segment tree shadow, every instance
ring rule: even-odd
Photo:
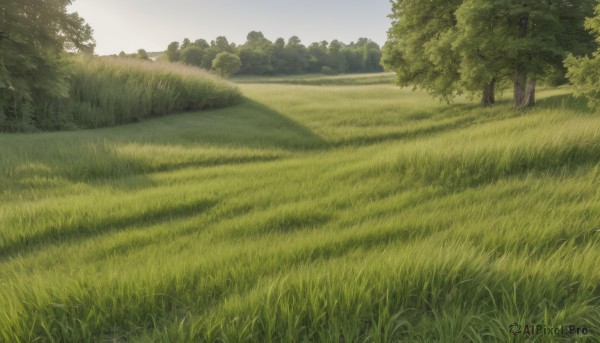
[[[576,97],[570,94],[565,94],[563,95],[556,95],[542,98],[537,101],[536,107],[541,109],[556,110],[560,110],[580,113],[591,114],[596,114],[597,112],[589,107],[587,100],[583,97]]]
[[[327,147],[327,142],[308,128],[279,112],[259,102],[245,97],[241,104],[232,107],[202,112],[183,113],[173,116],[157,118],[140,123],[105,130],[119,143],[143,143],[193,145],[200,144],[210,146],[251,148],[260,149],[280,149],[292,151],[317,149]],[[130,132],[133,125],[137,127],[133,135],[125,136],[119,133],[122,130]],[[149,134],[153,132],[166,133],[161,135]]]
[[[50,227],[36,234],[25,235],[17,239],[7,240],[0,245],[0,262],[19,256],[25,256],[39,251],[46,248],[63,244],[72,244],[96,238],[101,236],[142,226],[150,228],[154,226],[204,214],[217,205],[217,200],[211,199],[197,199],[182,206],[154,209],[139,213],[135,213],[119,216],[107,214],[102,220],[93,221],[83,217],[58,227]]]
[[[22,194],[43,189],[62,188],[68,183],[83,183],[136,189],[150,187],[154,181],[144,176],[152,173],[173,171],[189,168],[206,168],[220,166],[268,162],[283,158],[294,152],[327,148],[330,144],[306,127],[261,103],[245,98],[241,104],[227,108],[201,112],[184,113],[110,128],[78,131],[15,135],[3,141],[3,150],[11,154],[0,172],[0,188],[13,194]]]
[[[334,147],[357,146],[364,146],[374,144],[384,143],[392,141],[409,140],[413,140],[434,135],[438,133],[443,133],[453,130],[464,129],[475,124],[475,119],[466,117],[468,118],[460,118],[454,121],[447,123],[432,124],[431,126],[412,130],[405,130],[370,136],[360,137],[354,137],[338,141],[334,143]]]

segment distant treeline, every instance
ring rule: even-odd
[[[262,32],[252,31],[247,36],[247,41],[242,45],[237,45],[228,41],[226,37],[221,36],[210,42],[203,39],[192,41],[186,38],[181,42],[171,42],[161,59],[172,62],[178,62],[207,69],[212,69],[214,60],[219,53],[226,52],[237,55],[241,61],[241,67],[238,74],[253,75],[318,73],[332,74],[343,73],[380,72],[384,70],[380,63],[382,54],[380,45],[367,38],[361,38],[356,42],[346,44],[337,40],[312,43],[307,48],[298,37],[293,36],[286,42],[283,38],[279,38],[273,42],[264,37]],[[135,57],[142,59],[147,59],[148,55],[144,50],[140,50],[137,54],[127,55],[123,52],[120,56]]]

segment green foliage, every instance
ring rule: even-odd
[[[520,106],[532,105],[535,100],[535,80],[547,78],[559,79],[564,73],[562,63],[567,51],[580,54],[590,50],[591,37],[583,30],[583,21],[595,0],[587,0],[574,2],[558,0],[548,1],[495,1],[481,0],[425,1],[397,0],[393,2],[392,16],[393,22],[384,51],[383,61],[387,69],[397,72],[399,85],[411,85],[425,90],[447,101],[464,91],[471,93],[479,92],[484,88],[484,105],[488,99],[493,103],[495,86],[509,85],[504,79],[512,79],[515,89],[515,105]]]
[[[42,1],[24,0],[5,0],[0,9],[0,110],[4,119],[0,127],[0,131],[30,131],[53,119],[47,117],[49,113],[44,108],[43,104],[53,99],[63,99],[68,96],[69,82],[69,69],[64,50],[92,53],[94,45],[90,29],[76,13],[70,14],[66,12],[67,6],[71,4],[71,0]]]
[[[167,58],[167,61],[172,62],[178,62],[180,59],[179,43],[177,42],[173,42],[171,43],[170,43],[165,54],[166,54]]]
[[[361,38],[355,43],[345,44],[334,39],[331,43],[325,42],[315,43],[307,47],[303,45],[298,37],[294,36],[289,39],[287,44],[283,38],[278,38],[274,43],[265,38],[262,32],[252,31],[247,36],[247,40],[243,45],[237,46],[228,42],[225,37],[219,37],[209,44],[203,39],[199,39],[194,42],[188,41],[180,47],[178,42],[171,43],[165,53],[168,61],[175,62],[181,61],[187,64],[198,66],[208,70],[212,68],[212,64],[217,55],[222,52],[234,53],[241,59],[241,68],[237,73],[245,75],[270,75],[277,74],[282,75],[316,73],[320,73],[324,67],[331,68],[337,73],[367,73],[384,71],[380,63],[382,56],[381,47],[367,38]]]
[[[136,55],[136,58],[142,60],[149,61],[150,59],[147,52],[143,49],[139,49]]]
[[[273,74],[284,75],[306,73],[307,63],[307,59],[308,53],[305,46],[303,45],[298,37],[294,36],[288,40],[287,45],[283,38],[278,38],[273,45],[273,49],[271,58]]]
[[[217,70],[220,75],[224,78],[234,74],[240,70],[242,64],[240,59],[237,55],[230,53],[226,52],[222,52],[217,54],[214,60],[212,65],[213,69]]]
[[[465,83],[472,88],[480,87],[493,78],[499,79],[504,75],[514,74],[515,92],[515,105],[519,107],[527,80],[535,80],[544,78],[550,73],[561,68],[567,52],[579,53],[586,52],[590,45],[591,38],[583,29],[584,17],[591,9],[592,0],[580,1],[575,3],[563,1],[533,2],[529,1],[504,1],[492,2],[480,0],[466,0],[456,13],[458,21],[459,35],[456,46],[461,55],[461,74]]]
[[[570,56],[566,59],[565,64],[568,69],[568,78],[576,87],[576,95],[587,97],[590,108],[600,109],[600,52],[595,52],[591,58],[586,56],[586,57],[575,58],[574,56]]]
[[[454,14],[463,1],[459,0],[445,1],[436,1],[434,6],[431,2],[402,0],[393,2],[391,17],[393,21],[392,26],[388,33],[389,38],[384,48],[383,62],[387,70],[396,72],[398,77],[398,84],[402,86],[413,86],[424,90],[447,101],[460,92],[459,56],[452,46],[456,38],[456,18]]]
[[[600,109],[600,48],[592,56],[576,57],[571,55],[565,60],[565,65],[568,69],[568,78],[576,87],[576,95],[586,97],[589,102],[589,106],[596,109]],[[586,22],[586,28],[596,35],[596,39],[600,44],[600,4],[596,9],[596,16],[589,18]]]
[[[202,66],[202,62],[204,55],[203,49],[198,46],[194,45],[190,45],[181,51],[181,61],[186,64],[198,67]]]
[[[272,74],[271,58],[269,54],[263,51],[259,50],[252,49],[247,47],[242,47],[239,51],[239,58],[241,61],[241,67],[239,71],[242,74],[252,74],[261,75]]]
[[[553,342],[552,336],[512,337],[507,327],[514,322],[553,326],[572,324],[589,328],[593,335],[555,338],[555,342],[595,342],[600,328],[600,233],[600,201],[600,119],[571,97],[569,89],[541,90],[539,107],[517,116],[508,103],[482,110],[461,97],[453,107],[435,103],[428,95],[388,85],[342,87],[242,84],[247,100],[233,108],[156,119],[110,129],[19,135],[0,135],[0,276],[0,340],[4,342],[406,342]]]

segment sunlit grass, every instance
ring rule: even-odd
[[[73,57],[71,61],[72,72],[70,78],[71,87],[68,99],[60,100],[53,100],[49,103],[39,105],[48,122],[43,124],[45,129],[78,128],[97,128],[139,121],[147,118],[156,117],[187,111],[197,111],[205,109],[224,107],[238,103],[241,97],[239,90],[233,85],[201,69],[172,63],[142,61],[123,58],[103,58]]]
[[[596,342],[600,328],[600,192],[600,119],[568,96],[568,89],[542,91],[537,109],[515,113],[507,104],[484,110],[464,99],[448,107],[423,94],[384,85],[341,87],[246,84],[240,86],[247,99],[237,107],[154,119],[132,125],[89,131],[0,136],[0,342],[52,341],[271,342],[391,342],[395,341],[486,342],[525,342],[527,337],[512,337],[507,327],[514,322],[555,326],[570,324],[587,327],[592,335],[575,338],[580,342]],[[528,341],[571,341],[566,337],[533,336]]]
[[[232,79],[238,83],[243,83],[282,84],[310,85],[317,86],[346,86],[392,84],[395,82],[395,73],[371,73],[369,74],[345,74],[333,76],[329,76],[320,74],[277,76],[237,76]]]

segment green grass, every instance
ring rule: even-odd
[[[114,58],[90,58],[81,56],[72,58],[69,99],[53,100],[47,104],[42,104],[37,112],[41,118],[36,118],[42,129],[87,128],[99,128],[140,121],[147,118],[157,117],[187,111],[197,111],[207,109],[224,107],[238,103],[241,98],[240,92],[235,86],[216,77],[200,69],[177,64],[161,62],[149,62],[132,59]]]
[[[296,75],[284,76],[237,76],[232,79],[237,83],[246,84],[250,83],[269,84],[285,84],[302,85],[325,86],[345,86],[393,84],[396,78],[394,73],[370,73],[366,74],[345,74],[333,76],[329,76],[320,74]]]
[[[236,107],[160,118],[108,129],[24,135],[0,134],[0,341],[107,342],[400,342],[596,342],[600,340],[600,117],[586,110],[585,103],[570,98],[570,89],[542,90],[538,108],[518,113],[505,104],[485,110],[463,99],[448,107],[425,95],[386,85],[354,86],[321,86],[241,84],[246,99]],[[550,336],[512,337],[507,328],[514,322],[587,327],[592,334],[574,339]]]

